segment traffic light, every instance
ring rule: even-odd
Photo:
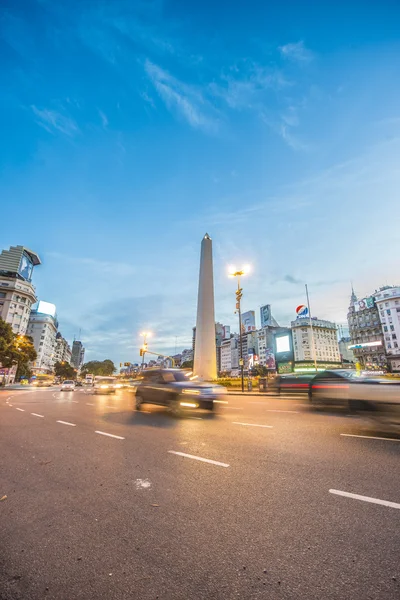
[[[120,361],[120,369],[122,367],[122,363]]]
[[[124,366],[127,367],[131,366],[131,363],[130,362],[126,362],[125,361]]]

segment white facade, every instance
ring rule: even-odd
[[[224,340],[221,344],[221,364],[220,368],[221,372],[230,372],[239,368],[239,349],[238,336],[236,333],[232,338]]]
[[[201,243],[201,251],[199,281],[198,296],[196,330],[195,350],[194,359],[194,373],[200,378],[206,380],[211,380],[216,379],[217,375],[215,329],[214,302],[212,243],[210,236],[206,234]]]
[[[11,325],[14,333],[25,335],[28,327],[28,323],[31,311],[31,306],[36,302],[35,289],[31,283],[5,276],[0,276],[0,316],[3,320]]]
[[[67,341],[63,337],[60,333],[57,333],[56,338],[56,342],[54,356],[54,362],[66,362],[71,365],[72,351]]]
[[[29,322],[27,334],[33,338],[34,344],[37,354],[37,358],[33,365],[33,370],[38,373],[51,373],[56,362],[55,355],[56,344],[57,322],[53,316],[32,311]]]
[[[312,361],[315,359],[320,362],[335,362],[340,363],[340,355],[337,337],[337,329],[336,324],[325,320],[316,319],[312,319],[312,326],[314,341],[314,347],[313,349],[311,327],[309,318],[300,318],[291,322],[295,362],[302,361]]]
[[[384,340],[385,350],[389,364],[393,371],[400,371],[400,287],[387,287],[381,289],[374,294],[376,304],[379,310],[379,314]]]

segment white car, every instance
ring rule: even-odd
[[[93,394],[101,393],[99,394],[115,393],[116,389],[117,381],[116,383],[116,378],[112,377],[100,376],[95,376],[93,384]]]
[[[61,385],[61,391],[74,391],[75,389],[75,382],[71,380],[65,380]]]

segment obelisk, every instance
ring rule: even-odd
[[[200,271],[199,276],[198,299],[195,344],[194,367],[194,375],[204,380],[209,381],[217,377],[216,353],[215,326],[214,297],[213,269],[212,248],[212,241],[209,235],[206,233],[201,243]]]

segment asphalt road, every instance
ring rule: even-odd
[[[66,392],[53,389],[0,392],[0,600],[87,599],[187,600],[192,599],[259,599],[378,600],[400,599],[400,440],[386,438],[367,423],[344,414],[311,413],[302,398],[228,397],[216,416],[197,414],[177,420],[158,407],[145,407],[150,412],[139,413],[131,410],[132,393],[120,391],[114,396],[95,396],[84,391]]]

